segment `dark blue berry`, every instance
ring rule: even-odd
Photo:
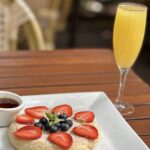
[[[60,127],[60,130],[64,132],[69,130],[70,127],[69,124],[65,123],[62,123]]]
[[[69,125],[71,128],[73,124],[73,121],[68,119],[69,120],[65,120],[64,123],[70,124]]]
[[[59,122],[55,124],[58,128],[59,129],[61,125],[61,123]]]
[[[33,125],[42,129],[43,129],[43,124],[41,122],[37,122]]]
[[[67,119],[67,115],[64,113],[60,114],[58,116],[59,119],[65,119],[63,120]]]
[[[52,133],[59,131],[58,130],[57,124],[56,126],[55,124],[50,126],[49,127],[49,131]]]
[[[66,122],[63,120],[58,122],[61,124]]]
[[[43,125],[49,122],[48,121],[45,117],[44,117],[43,117],[39,120]]]
[[[44,124],[44,128],[47,132],[49,129],[49,123],[45,123],[47,124]]]

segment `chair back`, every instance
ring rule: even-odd
[[[45,49],[43,37],[38,23],[35,17],[30,9],[23,0],[8,0],[6,1],[10,3],[3,2],[3,0],[1,0],[0,3],[0,50],[6,51],[11,50],[17,50],[18,40],[18,36],[19,28],[22,27],[29,45],[29,49],[33,50],[33,49],[43,50]]]
[[[43,0],[39,1],[35,0],[25,0],[33,10],[37,16],[38,20],[39,19],[42,29],[43,32],[45,45],[47,49],[51,49],[51,50],[55,49],[55,40],[57,32],[64,30],[64,29],[66,26],[67,19],[69,15],[70,10],[72,5],[72,1],[74,0]]]

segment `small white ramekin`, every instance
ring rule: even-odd
[[[14,93],[5,91],[0,91],[0,99],[3,98],[9,98],[17,101],[19,104],[17,107],[13,108],[0,108],[0,127],[2,127],[9,126],[9,125],[12,121],[13,120],[14,120],[16,116],[24,106],[23,102],[20,96]]]

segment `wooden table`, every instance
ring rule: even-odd
[[[84,50],[65,50],[49,52],[30,52],[26,51],[22,52],[0,52],[0,90],[6,90],[10,91],[15,92],[21,95],[41,94],[54,93],[72,92],[93,91],[105,91],[113,102],[115,100],[117,95],[119,82],[119,73],[113,59],[113,55],[110,50],[102,49],[88,49]],[[146,143],[150,148],[150,87],[139,78],[135,73],[131,71],[128,77],[125,93],[125,100],[135,105],[135,113],[126,117],[125,117],[128,122],[132,127]]]

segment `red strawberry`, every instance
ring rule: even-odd
[[[34,119],[30,116],[26,114],[21,114],[23,115],[18,115],[16,118],[16,122],[22,124],[34,124]]]
[[[93,122],[95,116],[93,112],[89,111],[82,111],[84,112],[79,112],[75,114],[74,119],[79,121],[83,121],[84,122],[89,123]]]
[[[48,136],[48,140],[57,145],[61,147],[61,148],[68,149],[72,146],[73,140],[71,135],[67,133],[63,132],[56,132],[58,133],[53,133]]]
[[[40,138],[42,135],[42,131],[39,127],[31,126],[25,126],[19,129],[15,132],[14,133],[15,136],[22,139],[30,140],[34,140]]]
[[[51,112],[51,113],[55,113],[60,114],[64,113],[68,116],[66,117],[70,117],[72,114],[73,113],[72,108],[70,105],[64,104],[65,105],[60,105],[53,108]]]
[[[77,135],[83,137],[90,139],[97,139],[98,137],[98,131],[94,126],[90,125],[81,125],[77,127],[74,127],[72,131]]]
[[[48,109],[46,106],[36,106],[38,107],[27,108],[25,109],[25,113],[33,117],[34,118],[39,119],[43,117],[45,113]]]

